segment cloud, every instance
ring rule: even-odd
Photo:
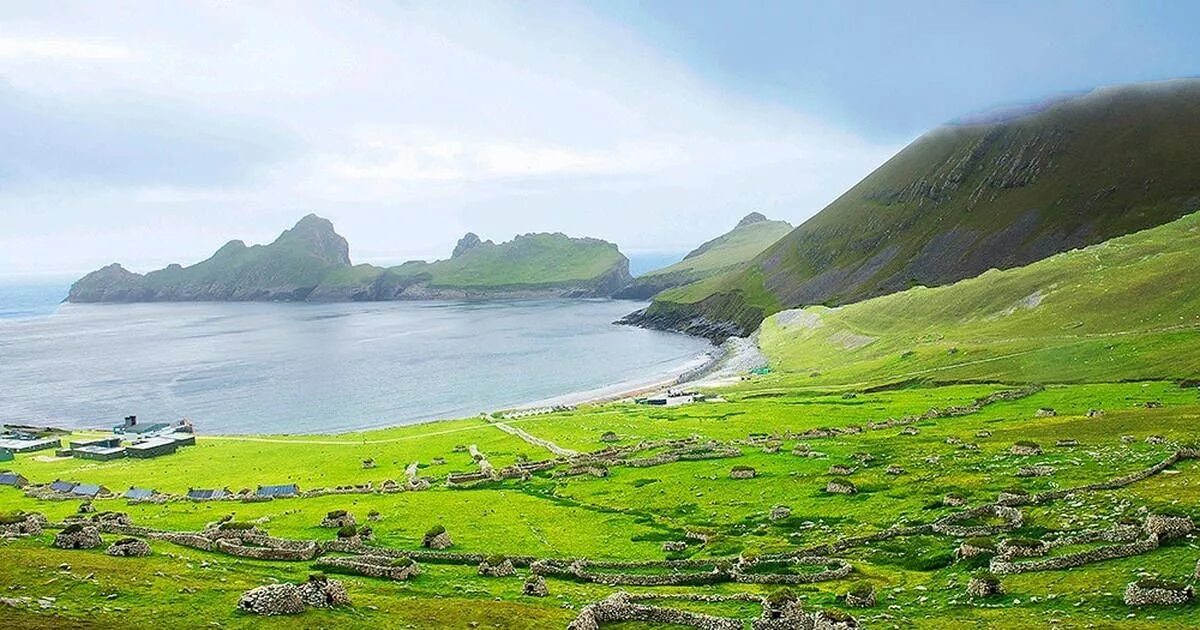
[[[81,39],[57,37],[0,36],[0,60],[27,58],[38,58],[93,61],[117,61],[127,59],[131,56],[131,51],[121,44],[97,39]]]
[[[436,4],[287,2],[219,3],[112,2],[102,5],[80,2],[67,11],[34,3],[25,8],[20,41],[0,63],[0,144],[0,269],[50,264],[84,270],[119,258],[133,268],[201,259],[230,237],[265,242],[308,211],[328,216],[351,242],[356,260],[445,256],[464,230],[498,240],[529,231],[560,231],[615,240],[625,249],[688,249],[729,228],[750,209],[798,222],[816,211],[895,151],[798,111],[738,95],[706,81],[650,42],[576,4],[476,3],[469,12]]]

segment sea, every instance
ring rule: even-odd
[[[0,282],[0,423],[45,424],[76,428],[113,426],[129,414],[146,421],[192,420],[200,433],[225,434],[335,433],[438,419],[462,417],[544,401],[569,401],[585,392],[606,392],[657,382],[703,363],[713,346],[697,338],[612,324],[644,303],[609,300],[534,300],[474,302],[78,304],[61,303],[70,281],[58,282]]]

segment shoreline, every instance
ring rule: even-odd
[[[691,386],[709,388],[724,387],[740,381],[742,375],[750,370],[745,365],[756,365],[764,362],[757,348],[757,337],[728,338],[724,344],[712,346],[701,355],[663,375],[651,378],[639,379],[575,392],[485,412],[472,416],[430,418],[403,424],[388,423],[337,433],[266,433],[244,434],[199,433],[200,439],[209,438],[229,440],[280,437],[291,438],[310,436],[335,437],[405,427],[412,427],[484,417],[501,421],[516,421],[551,411],[554,406],[598,405],[632,399],[639,396],[656,393],[675,386]],[[506,413],[520,414],[515,417],[505,418]]]

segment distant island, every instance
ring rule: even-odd
[[[498,245],[469,232],[458,243],[450,258],[433,262],[412,261],[393,267],[351,263],[348,243],[328,220],[310,213],[270,244],[250,246],[239,240],[230,241],[208,259],[187,267],[176,264],[143,275],[131,272],[115,262],[89,274],[72,284],[67,300],[73,302],[238,301],[364,301],[538,297],[609,297],[630,283],[629,262],[613,243],[591,238],[574,238],[558,233],[525,234]]]

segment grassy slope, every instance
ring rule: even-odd
[[[706,244],[697,253],[689,254],[685,259],[666,267],[646,273],[640,277],[649,279],[658,276],[683,273],[693,276],[694,279],[741,265],[749,261],[791,230],[791,225],[784,221],[762,221],[738,227]]]
[[[97,508],[127,511],[137,524],[191,530],[232,511],[241,519],[260,519],[271,534],[300,538],[330,538],[334,532],[315,526],[326,511],[344,507],[359,516],[378,509],[384,519],[371,524],[382,544],[416,549],[422,532],[435,521],[445,524],[461,551],[642,559],[661,557],[660,541],[678,539],[684,527],[705,528],[717,534],[712,543],[688,554],[725,556],[745,550],[788,550],[843,535],[875,531],[899,521],[926,522],[951,511],[937,503],[951,489],[980,502],[1015,484],[1032,491],[1118,476],[1160,460],[1170,448],[1140,441],[1150,431],[1174,440],[1191,439],[1200,408],[1196,393],[1164,382],[1057,386],[1023,400],[999,404],[973,415],[920,422],[920,435],[899,437],[893,429],[811,442],[826,458],[801,458],[789,454],[797,440],[787,439],[775,455],[748,446],[737,460],[685,462],[646,469],[616,467],[608,479],[537,476],[530,482],[508,482],[477,490],[433,489],[415,494],[334,496],[255,503],[127,505],[121,500],[100,501]],[[953,538],[929,536],[898,540],[845,553],[857,572],[845,580],[798,587],[810,607],[841,607],[835,597],[860,580],[881,589],[880,607],[850,612],[870,621],[885,611],[900,627],[1039,627],[1056,618],[1062,628],[1121,622],[1123,627],[1188,627],[1192,608],[1129,609],[1119,602],[1123,585],[1143,571],[1178,579],[1191,573],[1196,553],[1185,544],[1080,569],[1004,577],[1006,595],[989,604],[968,603],[960,595],[971,565],[950,562]],[[47,536],[0,543],[0,582],[21,586],[5,596],[55,597],[45,610],[35,602],[6,610],[8,627],[151,627],[167,611],[182,625],[260,626],[263,622],[233,612],[240,592],[275,579],[302,580],[310,563],[252,561],[152,542],[156,554],[146,558],[111,558],[98,551],[51,550]],[[984,385],[882,391],[846,399],[838,393],[803,392],[758,378],[727,393],[728,402],[662,409],[607,405],[523,421],[525,429],[581,448],[598,447],[603,430],[616,429],[625,445],[646,438],[697,432],[723,439],[760,431],[849,425],[964,401],[997,388]],[[471,567],[426,564],[424,574],[406,583],[348,577],[353,608],[270,620],[277,627],[462,627],[477,621],[484,627],[549,628],[564,626],[577,609],[618,589],[550,578],[551,598],[522,598],[519,579],[481,579]],[[174,487],[188,485],[197,473],[222,478],[234,488],[254,481],[312,474],[313,464],[297,458],[306,437],[254,444],[203,438],[194,451],[215,462],[205,473],[178,465],[185,453],[156,460],[122,462],[135,470],[78,462],[72,476],[116,483],[132,474]],[[450,451],[455,433],[493,449],[482,430],[509,438],[494,427],[463,421],[337,437],[354,445],[320,453],[326,484],[395,476],[408,457],[446,456],[456,470],[469,466]],[[1096,526],[1145,506],[1196,505],[1200,465],[1180,463],[1177,475],[1165,475],[1126,489],[1026,509],[1025,537],[1054,529]],[[1007,454],[1012,441],[1029,438],[1047,445],[1067,436],[1081,441],[1079,449],[1051,449],[1040,459],[1059,469],[1052,478],[1015,479],[1011,473],[1031,459]],[[846,498],[821,493],[829,464],[846,462],[860,450],[877,458],[851,475],[861,493]],[[0,509],[33,509],[58,520],[76,510],[77,501],[43,502],[0,487]],[[365,442],[397,438],[396,462],[370,472],[356,468]],[[63,465],[20,454],[12,466],[38,481],[60,474]],[[633,590],[769,593],[774,587],[724,583],[716,586]],[[993,433],[974,452],[944,443],[949,435],[969,440],[984,427]],[[686,608],[746,616],[746,605],[690,604]],[[727,478],[732,463],[754,465],[760,476],[743,482]],[[792,517],[772,522],[765,515],[776,503],[792,506]],[[910,473],[897,481],[882,472],[889,463],[903,465]],[[1093,406],[1108,410],[1102,424],[1081,416]],[[1034,419],[1038,407],[1054,407],[1059,417]],[[1116,436],[1134,434],[1140,442],[1123,447]],[[1138,407],[1145,400],[1162,401],[1160,410]],[[247,447],[262,465],[250,464]]]
[[[606,273],[621,262],[623,256],[613,244],[595,239],[573,239],[560,234],[540,234],[522,235],[511,241],[499,244],[484,243],[455,258],[440,261],[427,265],[434,286],[496,286],[548,284],[591,279]]]
[[[427,282],[431,287],[456,288],[553,287],[597,279],[627,263],[615,245],[598,239],[568,237],[561,234],[540,233],[519,236],[513,240],[499,244],[483,243],[457,257],[432,262],[412,261],[387,269],[367,264],[336,270],[326,276],[318,292],[333,291],[349,287],[365,287],[383,281],[402,284],[420,281]]]
[[[1196,292],[1196,269],[1200,267],[1200,214],[1190,215],[1172,223],[1064,254],[1021,268],[992,272],[942,288],[916,288],[834,309],[815,307],[782,313],[764,322],[760,341],[776,369],[811,375],[811,383],[849,383],[918,377],[936,380],[993,380],[1062,382],[1200,376],[1200,292]]]
[[[1047,110],[1008,122],[943,128],[917,140],[813,218],[760,255],[749,269],[661,293],[650,312],[678,324],[694,317],[736,322],[743,330],[750,330],[767,314],[798,305],[847,303],[919,285],[936,286],[979,274],[989,268],[1019,266],[1063,250],[1163,223],[1200,208],[1200,185],[1194,176],[1200,164],[1200,80],[1104,91],[1051,106]]]

